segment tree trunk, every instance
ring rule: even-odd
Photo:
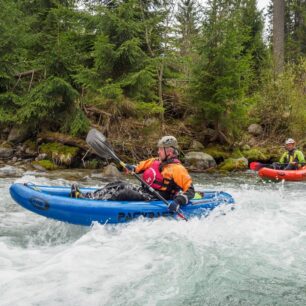
[[[274,70],[275,76],[283,72],[284,68],[284,32],[285,10],[285,0],[273,0],[273,50]]]
[[[159,105],[162,107],[164,107],[163,94],[163,76],[164,68],[164,64],[163,61],[160,65],[158,72],[158,87]],[[162,130],[164,130],[164,112],[162,112],[160,116],[160,118],[162,125]]]

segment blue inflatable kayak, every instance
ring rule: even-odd
[[[31,184],[25,184],[15,183],[10,188],[10,193],[13,199],[21,206],[33,212],[43,216],[57,220],[74,224],[90,226],[95,221],[103,224],[108,223],[114,224],[127,222],[139,217],[154,218],[164,216],[173,216],[164,203],[158,200],[146,202],[144,201],[116,201],[104,200],[76,199],[70,197],[70,187],[52,186],[39,186]],[[233,204],[234,200],[230,194],[223,192],[212,191],[204,192],[203,198],[191,200],[191,203],[183,207],[182,210],[186,217],[205,215],[211,210],[222,204]],[[80,188],[83,193],[96,190],[95,188]]]

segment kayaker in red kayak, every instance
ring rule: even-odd
[[[297,170],[305,163],[305,159],[303,154],[302,151],[298,150],[296,147],[296,143],[294,139],[290,138],[288,138],[285,142],[285,146],[286,152],[284,152],[279,161],[279,163],[274,163],[273,165],[275,169],[290,170]]]

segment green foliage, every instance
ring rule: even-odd
[[[286,6],[285,10],[286,14],[285,19],[285,54],[288,62],[293,62],[297,63],[302,55],[305,57],[306,53],[306,1],[296,0],[288,0],[284,2]]]
[[[23,62],[25,55],[25,43],[28,37],[26,32],[28,25],[22,13],[18,8],[16,1],[8,0],[4,1],[0,1],[0,31],[1,35],[0,46],[0,93],[2,93],[9,90],[14,80],[14,75],[24,66]]]
[[[78,95],[78,93],[69,83],[62,79],[57,77],[52,77],[45,80],[38,85],[26,96],[25,96],[23,101],[20,101],[20,109],[18,109],[17,116],[20,121],[24,123],[31,123],[36,125],[43,121],[52,121],[54,125],[54,123],[59,123],[59,115],[60,115],[71,106]]]
[[[94,66],[89,69],[81,69],[75,78],[88,88],[95,89],[101,92],[106,98],[117,99],[121,92],[129,98],[150,100],[154,95],[156,79],[156,68],[150,68],[152,64],[145,48],[145,38],[143,35],[143,23],[145,22],[142,17],[141,5],[138,1],[132,0],[118,3],[115,7],[104,6],[102,5],[96,7],[99,17],[97,24],[98,32],[94,43],[93,56]]]
[[[291,101],[292,105],[292,109],[290,114],[290,118],[289,131],[290,135],[293,135],[299,139],[306,138],[306,133],[305,129],[306,123],[306,101],[305,94],[306,82],[305,78],[306,72],[306,59],[304,58],[296,65],[289,69],[289,73],[292,73],[294,76],[294,87],[290,90],[292,90],[292,99]]]
[[[153,102],[149,103],[150,102],[138,102],[136,105],[137,114],[141,117],[145,117],[146,118],[163,113],[164,109],[159,105]]]
[[[86,169],[96,169],[100,167],[101,163],[102,162],[96,159],[91,159],[93,160],[89,160],[85,162],[85,165]]]
[[[263,87],[263,92],[255,93],[261,85],[262,74],[267,64],[266,48],[262,40],[263,18],[256,8],[256,0],[210,0],[203,16],[196,0],[166,1],[152,0],[83,1],[83,10],[77,8],[78,1],[31,0],[0,1],[0,122],[3,127],[24,123],[31,124],[33,128],[39,127],[83,136],[89,128],[89,121],[83,112],[84,104],[78,103],[79,99],[88,106],[92,105],[107,113],[104,119],[106,124],[129,117],[144,118],[163,115],[168,119],[174,118],[180,120],[189,115],[187,123],[200,133],[205,126],[234,137],[239,135],[240,130],[250,119],[263,124],[268,132],[289,133],[301,135],[305,125],[305,100],[303,96],[305,63],[290,68],[282,78],[275,81],[267,79]],[[287,0],[286,5],[286,50],[288,60],[298,62],[299,57],[305,55],[305,1]],[[193,75],[189,99],[184,98],[193,68]],[[251,105],[255,109],[257,116],[248,118],[246,114]],[[178,10],[173,14],[172,8],[176,3]],[[200,17],[204,21],[200,28]],[[276,115],[265,115],[267,111]],[[178,79],[185,82],[179,84]],[[276,122],[276,127],[271,126]]]
[[[200,57],[198,58],[194,72],[190,96],[200,115],[204,117],[207,123],[218,129],[230,129],[232,120],[241,118],[244,108],[244,98],[248,89],[251,71],[250,66],[251,57],[244,47],[245,43],[250,39],[248,32],[248,28],[244,27],[241,19],[240,10],[222,1],[216,0],[210,2],[210,8],[207,21],[203,24],[203,36],[199,46]],[[239,120],[236,125],[240,125]]]
[[[142,101],[148,101],[157,100],[156,92],[152,90],[156,84],[156,78],[155,80],[156,72],[154,69],[155,68],[153,65],[149,65],[144,68],[138,71],[129,73],[124,80],[120,82],[122,88],[125,88],[128,95],[134,97],[135,100]]]
[[[80,109],[76,108],[71,114],[72,115],[67,115],[66,120],[63,125],[61,129],[62,132],[68,132],[70,135],[75,136],[79,136],[84,135],[88,132],[90,125],[90,123],[88,119],[85,115]]]
[[[88,58],[88,53],[93,44],[91,35],[87,32],[88,25],[90,21],[89,15],[74,9],[73,5],[65,5],[58,2],[49,1],[51,2],[44,7],[42,7],[40,12],[35,14],[35,20],[32,24],[32,29],[36,34],[35,39],[32,43],[32,48],[33,52],[31,54],[35,59],[36,64],[43,67],[48,75],[63,77],[67,81],[71,81],[71,75],[75,74],[81,66],[85,65]]]
[[[191,65],[193,60],[196,56],[195,49],[195,43],[199,35],[200,12],[200,8],[196,0],[181,0],[178,5],[178,10],[175,16],[176,22],[174,28],[176,35],[174,39],[174,45],[179,51],[179,60],[184,79],[189,79],[191,71]]]
[[[126,98],[122,95],[116,96],[116,98],[112,99],[108,99],[101,95],[97,96],[94,97],[96,98],[90,102],[95,105],[100,109],[104,111],[116,119],[119,117],[127,117],[135,115],[136,102],[130,99]],[[113,87],[117,87],[115,84],[110,86],[110,87],[115,86]]]
[[[94,45],[94,55],[96,72],[100,77],[105,78],[111,77],[115,60],[115,45],[111,43],[110,42],[108,36],[104,34],[100,34],[97,38]]]
[[[271,135],[275,135],[279,134],[286,135],[293,137],[305,137],[306,113],[306,103],[304,91],[305,85],[305,81],[303,76],[306,72],[305,60],[298,65],[293,65],[286,70],[284,74],[280,75],[276,80],[272,78],[266,81],[266,82],[262,89],[260,96],[261,100],[258,102],[257,109],[257,115],[259,118],[261,123],[264,127],[266,134]]]
[[[119,100],[123,98],[123,91],[119,83],[110,84],[112,83],[108,84],[107,84],[100,89],[99,91],[104,98],[107,99]]]
[[[20,98],[16,95],[10,92],[8,92],[0,94],[0,123],[14,123],[16,120],[16,110],[18,107],[19,102]]]
[[[264,21],[263,18],[262,13],[258,11],[257,6],[257,0],[243,0],[242,2],[244,6],[241,10],[242,20],[243,27],[247,28],[249,37],[244,43],[244,52],[250,54],[251,59],[250,62],[252,82],[250,85],[252,91],[256,90],[261,85],[262,81],[262,76],[263,72],[268,66],[268,50],[263,40]]]

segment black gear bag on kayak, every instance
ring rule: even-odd
[[[133,201],[147,201],[151,200],[155,197],[149,193],[141,186],[128,183],[121,181],[116,181],[106,185],[100,189],[97,189],[96,191],[88,193],[82,195],[83,198],[86,198],[98,200],[110,200]]]

